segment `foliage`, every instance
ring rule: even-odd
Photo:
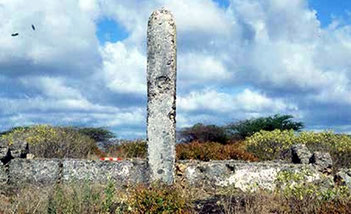
[[[296,172],[282,171],[278,175],[277,186],[282,188],[272,191],[258,190],[254,192],[242,192],[230,187],[213,192],[208,188],[198,187],[182,188],[178,185],[166,186],[159,183],[154,183],[149,186],[144,185],[130,186],[123,188],[118,188],[111,182],[106,185],[98,185],[86,182],[59,184],[54,187],[44,186],[39,187],[28,185],[19,187],[16,183],[16,187],[1,189],[0,200],[0,213],[17,213],[21,214],[32,213],[55,213],[60,214],[67,213],[78,214],[99,213],[103,214],[116,213],[128,213],[132,214],[143,213],[198,213],[213,213],[213,209],[220,213],[244,213],[255,214],[278,213],[320,213],[325,214],[350,213],[351,199],[349,190],[345,186],[328,187],[303,183],[310,172]],[[204,205],[199,207],[199,200]],[[207,194],[201,193],[208,190]]]
[[[145,141],[141,140],[137,140],[135,141],[126,141],[119,145],[112,145],[107,148],[107,153],[111,156],[123,158],[146,158],[147,154],[147,144]]]
[[[107,185],[105,186],[104,190],[104,194],[105,196],[103,202],[103,210],[108,213],[109,213],[113,212],[112,208],[115,202],[114,201],[114,200],[116,196],[116,188],[113,181],[110,178],[109,181]]]
[[[293,116],[291,115],[283,115],[275,114],[277,115],[266,117],[262,117],[254,119],[240,121],[235,123],[229,124],[227,127],[228,131],[233,135],[238,135],[243,138],[250,136],[254,135],[253,134],[262,130],[268,131],[272,131],[277,129],[282,130],[292,130],[290,129],[297,131],[301,130],[304,126],[302,122],[296,122],[292,121]]]
[[[0,137],[4,135],[6,135],[17,130],[21,130],[28,129],[31,127],[29,126],[16,126],[18,127],[14,127],[8,130],[1,132],[0,133]]]
[[[282,154],[294,144],[300,143],[301,144],[305,144],[310,150],[315,151],[322,151],[330,153],[336,167],[350,167],[351,165],[350,161],[351,153],[351,137],[347,135],[339,134],[335,134],[331,131],[322,132],[318,133],[305,131],[297,134],[292,130],[283,130],[285,131],[277,130],[272,131],[261,131],[248,138],[245,140],[246,146],[247,151],[251,152],[261,160],[272,160],[280,158]]]
[[[97,128],[87,127],[74,127],[74,129],[78,129],[76,130],[80,133],[88,136],[97,142],[107,141],[108,140],[115,137],[115,135],[110,131],[105,128],[101,127]]]
[[[191,209],[191,202],[186,194],[177,186],[168,186],[158,183],[154,183],[147,186],[145,185],[128,186],[127,188],[122,188],[116,187],[112,181],[105,185],[99,185],[91,183],[87,181],[64,184],[58,184],[54,187],[46,186],[39,187],[31,185],[26,185],[21,187],[9,188],[4,194],[3,190],[0,195],[0,213],[17,213],[21,214],[32,213],[65,214],[65,213],[76,214],[82,214],[99,213],[103,214],[118,213],[128,213],[132,214],[143,213],[190,213]]]
[[[199,143],[201,142],[191,142],[193,143],[184,144],[184,143],[176,145],[176,153],[177,159],[183,160],[186,159],[193,159],[205,161],[214,160],[226,160],[230,159],[250,161],[257,161],[258,159],[253,155],[244,150],[242,144],[238,143],[234,144],[223,145],[219,143],[213,142]],[[121,145],[110,146],[107,153],[111,156],[125,158],[146,158],[147,154],[147,143],[143,141],[139,140],[140,141],[134,141],[122,143]]]
[[[80,133],[74,129],[70,128],[60,127],[54,127],[47,125],[38,125],[29,127],[12,129],[12,131],[5,134],[0,137],[0,142],[11,145],[16,142],[21,142],[26,141],[29,145],[29,151],[37,157],[46,158],[85,158],[95,150],[96,150],[96,146],[94,140],[87,136]]]
[[[190,213],[190,207],[187,200],[175,186],[167,186],[163,184],[159,184],[151,184],[150,186],[140,185],[130,191],[127,203],[129,206],[130,213],[140,214],[145,213],[153,214],[163,213],[167,213],[171,214],[176,213],[180,214],[183,213]]]
[[[279,194],[288,200],[298,205],[304,204],[304,206],[295,206],[294,209],[305,210],[303,211],[309,213],[313,211],[314,214],[317,209],[319,213],[340,213],[340,211],[344,209],[345,203],[350,204],[351,197],[351,193],[349,189],[345,186],[335,186],[331,185],[329,186],[321,185],[317,183],[307,183],[308,177],[312,176],[311,171],[307,168],[303,170],[294,172],[292,171],[282,171],[278,173],[276,183],[277,187],[276,190],[276,194]],[[306,201],[313,204],[305,203]]]
[[[228,137],[225,128],[214,125],[206,125],[199,123],[197,124],[196,124],[191,127],[182,129],[180,132],[180,138],[185,142],[197,141],[200,142],[209,142],[209,141],[213,142],[217,142],[222,144],[226,144],[229,138]]]
[[[308,177],[312,176],[312,172],[308,169],[307,168],[300,171],[296,172],[289,170],[284,170],[279,172],[277,176],[277,178],[275,182],[277,186],[277,191],[280,191],[286,197],[293,197],[299,200],[303,200],[306,197],[310,196],[315,193],[317,193],[319,189],[318,190],[317,185],[312,184],[304,182],[308,179]]]
[[[205,161],[214,160],[225,160],[234,159],[236,160],[255,161],[259,160],[255,156],[247,152],[241,148],[239,144],[234,144],[224,145],[214,142],[209,142],[203,143],[197,142],[193,142],[188,144],[177,144],[176,149],[177,159],[183,160],[186,159],[193,159]]]
[[[249,151],[256,156],[261,160],[270,160],[279,159],[284,152],[289,149],[291,145],[295,142],[296,138],[295,134],[293,130],[284,130],[282,131],[277,129],[273,131],[261,131],[254,134],[253,136],[249,137],[245,140],[248,153]]]

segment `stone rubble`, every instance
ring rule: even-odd
[[[351,188],[351,169],[341,169],[341,171],[340,169],[338,173],[337,171],[335,178],[335,182],[339,183],[338,184],[347,186],[350,190]]]
[[[296,144],[291,147],[292,158],[292,162],[296,164],[308,164],[312,155],[311,153],[306,146],[307,145],[301,144]]]
[[[323,152],[314,152],[310,159],[310,163],[314,165],[318,170],[328,172],[326,171],[331,171],[333,164],[332,158],[331,157],[329,153]]]
[[[0,147],[0,161],[5,164],[9,162],[11,159],[20,158],[26,158],[26,157],[29,152],[29,147],[27,142],[20,141],[22,142],[15,142],[10,145],[5,145],[1,144]]]

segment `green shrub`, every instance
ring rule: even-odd
[[[19,142],[24,141],[29,144],[29,152],[33,154],[37,157],[44,158],[86,158],[95,151],[97,150],[94,140],[87,136],[79,133],[77,130],[71,128],[59,127],[54,127],[47,125],[37,125],[32,127],[18,128],[14,129],[6,134],[5,134],[0,137],[0,143],[11,144],[15,142]]]
[[[306,144],[309,149],[313,151],[326,151],[330,153],[336,167],[336,168],[343,167],[347,167],[345,168],[351,167],[351,138],[349,135],[341,134],[336,134],[331,131],[327,131],[325,132],[316,133],[312,132],[304,132],[300,133],[298,137],[296,142]]]
[[[184,144],[184,143],[176,145],[176,157],[181,160],[188,159],[193,159],[205,161],[214,160],[226,160],[233,159],[237,160],[254,161],[259,160],[253,155],[244,150],[240,144],[233,144],[223,145],[219,143],[213,142],[199,143],[201,142],[191,142],[193,143]],[[119,145],[112,146],[108,148],[108,154],[111,156],[123,158],[146,158],[147,154],[147,143],[143,141],[139,140],[139,141],[126,142]]]
[[[48,204],[47,213],[51,214],[58,213],[70,213],[74,214],[85,213],[102,213],[102,211],[105,211],[103,202],[105,197],[104,193],[96,186],[93,186],[84,182],[80,185],[76,184],[72,184],[68,186],[59,184],[55,188],[52,194],[49,195],[48,199]]]
[[[129,208],[128,209],[130,213],[141,214],[145,213],[154,214],[162,213],[169,214],[178,213],[176,214],[191,213],[189,202],[182,194],[180,190],[174,186],[167,186],[163,184],[153,184],[149,186],[140,185],[130,191],[127,202]]]
[[[285,131],[277,130],[272,131],[261,131],[248,138],[245,140],[246,146],[247,151],[251,152],[261,160],[272,160],[280,158],[283,153],[290,148],[292,144],[304,144],[312,151],[322,151],[330,153],[337,168],[338,167],[350,167],[351,165],[350,159],[351,155],[351,137],[347,135],[339,134],[335,134],[331,131],[322,132],[318,133],[312,132],[307,132],[296,133],[292,130],[283,130]]]
[[[18,127],[14,127],[8,130],[1,132],[0,133],[0,137],[4,135],[6,135],[17,130],[21,130],[28,129],[31,127],[29,126],[16,126]]]
[[[293,213],[345,213],[344,210],[346,205],[350,204],[351,199],[351,195],[348,187],[344,186],[326,186],[322,184],[306,182],[307,179],[313,175],[310,169],[306,168],[306,169],[299,171],[294,172],[292,171],[284,170],[278,173],[277,178],[275,182],[277,186],[274,194],[280,195],[285,198],[288,203],[295,204],[291,209],[292,214]]]
[[[176,147],[176,151],[177,159],[183,160],[186,159],[194,159],[203,161],[216,160],[225,160],[234,159],[236,160],[255,161],[259,160],[253,155],[240,148],[239,144],[234,144],[224,145],[214,142],[198,143],[200,142],[193,142],[188,144],[178,144]]]
[[[272,131],[261,131],[254,134],[253,136],[246,138],[245,143],[246,141],[246,147],[247,151],[253,154],[261,160],[270,160],[279,159],[284,152],[289,149],[294,142],[296,142],[296,138],[295,134],[293,130],[283,130],[285,131],[277,130]]]
[[[225,128],[214,125],[206,125],[199,123],[191,127],[182,129],[180,132],[180,137],[185,143],[194,141],[203,142],[209,142],[209,141],[213,142],[217,142],[222,144],[226,144],[229,138],[228,137]]]
[[[80,133],[88,136],[97,142],[107,141],[108,140],[115,137],[115,135],[110,131],[105,128],[101,127],[97,128],[85,127],[84,128],[80,127],[74,127],[74,129],[75,129]]]
[[[277,129],[282,130],[291,130],[291,129],[296,131],[301,130],[304,126],[302,122],[295,122],[291,120],[294,117],[291,115],[280,115],[278,114],[273,116],[256,118],[256,119],[245,120],[230,124],[227,126],[227,130],[233,135],[235,136],[237,135],[243,138],[250,136],[254,135],[253,134],[262,130],[268,131],[272,131]]]
[[[135,141],[126,141],[119,145],[113,145],[107,148],[107,153],[111,156],[123,158],[146,158],[147,154],[147,144],[145,141],[141,140],[137,140]]]
[[[106,185],[94,184],[87,181],[80,181],[67,184],[58,184],[54,187],[50,186],[42,186],[26,185],[22,187],[17,186],[6,191],[6,194],[0,194],[0,213],[16,213],[20,214],[37,213],[60,214],[79,214],[102,213],[100,214],[125,213],[135,214],[140,213],[180,213],[191,213],[191,201],[189,196],[185,194],[181,188],[174,186],[168,186],[160,184],[129,186],[125,188],[116,187],[113,180]]]
[[[213,192],[212,188],[194,187],[178,185],[166,186],[155,182],[149,186],[144,185],[130,186],[123,188],[117,188],[111,180],[107,185],[93,184],[89,182],[81,182],[65,184],[58,184],[54,188],[50,186],[16,185],[12,187],[1,189],[0,200],[0,213],[16,213],[20,214],[35,213],[58,213],[82,214],[99,213],[103,214],[114,213],[128,213],[132,214],[143,213],[215,213],[250,213],[260,214],[273,213],[316,213],[329,214],[350,213],[351,200],[350,191],[346,186],[327,187],[312,183],[308,184],[304,183],[309,172],[298,172],[281,171],[276,182],[284,188],[268,191],[261,189],[254,192],[243,192],[231,187],[221,188]]]

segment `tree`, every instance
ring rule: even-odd
[[[107,141],[110,139],[115,137],[115,135],[110,131],[105,128],[100,127],[96,128],[88,127],[75,127],[79,133],[89,136],[89,137],[97,142],[100,142]]]
[[[272,131],[276,129],[283,130],[288,130],[292,129],[296,131],[297,131],[301,130],[304,126],[305,125],[301,122],[296,122],[292,121],[293,116],[291,115],[283,115],[275,114],[277,115],[266,117],[262,117],[254,119],[245,120],[230,124],[227,127],[228,132],[233,136],[239,136],[242,138],[248,137],[261,130]]]
[[[197,123],[199,124],[196,124],[191,127],[185,128],[180,131],[180,138],[181,138],[183,142],[189,142],[193,141],[206,142],[217,142],[222,144],[226,144],[228,139],[225,128],[214,125],[205,125],[201,123]]]

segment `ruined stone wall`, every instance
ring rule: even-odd
[[[3,185],[9,184],[14,185],[31,184],[46,185],[53,185],[57,183],[84,182],[90,182],[104,184],[110,181],[114,182],[118,186],[140,183],[147,183],[149,180],[149,172],[146,160],[127,160],[115,162],[69,159],[35,159],[31,160],[25,159],[13,159],[6,165],[0,164],[0,183]],[[308,169],[310,173],[306,179],[312,182],[321,181],[328,179],[333,182],[333,178],[318,171],[314,165],[310,164],[295,164],[272,162],[266,162],[252,163],[230,160],[226,161],[211,161],[207,162],[193,161],[178,161],[176,164],[176,180],[195,186],[208,187],[219,187],[232,186],[245,191],[255,188],[273,189],[279,172],[298,172]]]

